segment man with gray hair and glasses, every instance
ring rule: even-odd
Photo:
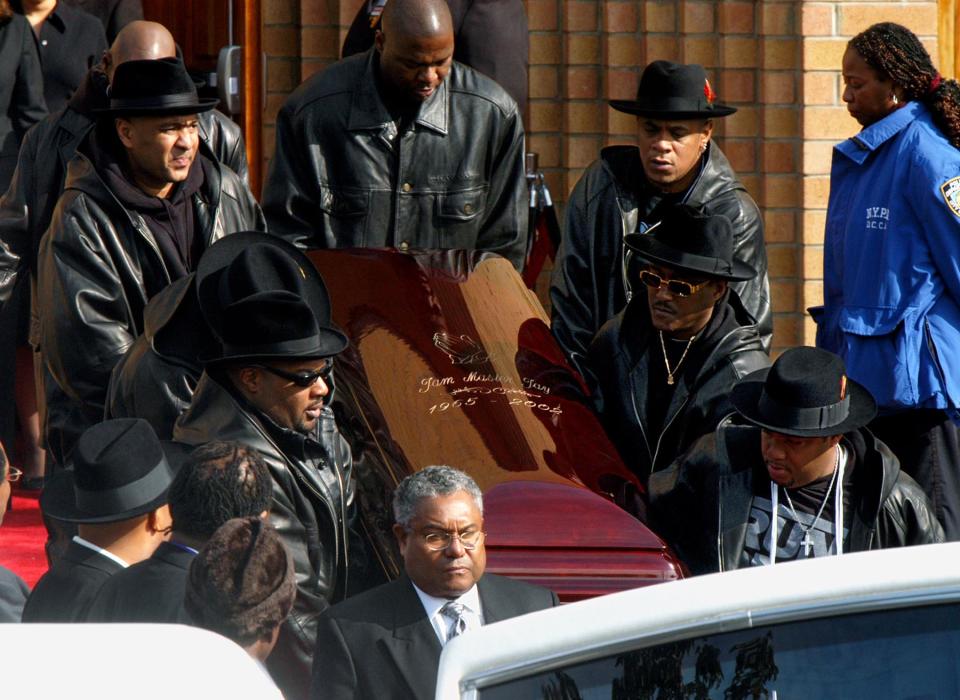
[[[330,607],[320,619],[314,660],[311,696],[315,698],[345,698],[412,699],[433,697],[441,649],[447,641],[476,627],[556,605],[558,597],[549,590],[492,574],[483,575],[486,563],[483,523],[483,498],[479,487],[469,475],[448,466],[430,466],[402,480],[393,495],[394,530],[404,563],[404,573],[396,580]]]

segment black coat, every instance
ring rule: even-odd
[[[649,484],[649,524],[677,553],[693,573],[701,574],[738,568],[744,547],[755,480],[770,481],[760,450],[760,428],[740,424],[732,417],[724,421],[714,434],[704,436],[687,453],[668,468],[652,475]],[[945,541],[943,531],[935,517],[931,504],[916,482],[901,470],[898,460],[888,448],[865,428],[844,434],[843,445],[855,460],[847,551],[852,552]]]
[[[106,33],[108,42],[112,43],[116,37],[117,33],[127,24],[135,20],[140,20],[144,18],[141,0],[66,0],[67,3],[76,6],[96,17],[101,23]]]
[[[189,406],[203,370],[199,358],[212,347],[213,340],[198,305],[194,283],[195,273],[172,283],[150,300],[144,310],[144,332],[137,338],[114,368],[109,383],[105,418],[141,418],[149,422],[161,440],[172,440],[175,422]]]
[[[49,112],[56,112],[64,108],[82,83],[89,68],[99,62],[108,45],[103,27],[95,17],[66,3],[58,2],[41,25],[36,41],[42,67],[44,99]],[[15,5],[20,5],[19,1],[15,0]]]
[[[24,622],[80,622],[85,620],[88,609],[103,584],[113,575],[123,570],[122,566],[111,559],[72,540],[63,555],[52,568],[41,577],[28,598],[22,617]]]
[[[744,375],[769,365],[757,328],[733,291],[720,304],[730,307],[724,316],[715,315],[707,329],[695,342],[680,371],[662,426],[650,426],[647,413],[647,400],[652,372],[665,374],[658,334],[652,329],[646,295],[642,292],[620,313],[604,325],[589,348],[587,362],[595,406],[608,433],[628,467],[645,483],[651,472],[667,466],[700,437],[713,431],[723,418],[734,410],[728,396],[733,386]],[[718,327],[714,322],[724,318],[726,322]]]
[[[583,360],[590,342],[605,322],[622,310],[628,301],[623,239],[625,235],[636,232],[639,224],[662,199],[662,194],[647,184],[637,148],[632,146],[611,146],[602,150],[600,158],[591,165],[577,183],[566,206],[565,225],[551,281],[551,328],[560,345],[577,368],[583,371]],[[731,284],[758,327],[765,348],[769,349],[772,321],[762,218],[758,207],[734,174],[727,159],[715,144],[710,144],[702,171],[690,189],[686,202],[704,209],[705,213],[724,215],[732,221],[734,230],[734,256],[758,272],[754,279]]]
[[[92,109],[108,106],[106,75],[94,69],[87,72],[85,80],[66,108],[45,118],[25,136],[17,162],[15,176],[5,194],[0,199],[0,304],[9,297],[20,273],[28,268],[35,284],[37,259],[41,238],[49,226],[58,200],[64,188],[68,165],[95,124]],[[198,115],[200,138],[210,153],[236,173],[246,184],[248,171],[244,142],[239,127],[227,117],[215,109]],[[39,341],[39,328],[35,314],[29,338],[36,348]]]
[[[447,0],[453,21],[455,45],[453,58],[493,79],[504,88],[517,103],[522,114],[526,112],[528,92],[528,69],[529,33],[525,6],[522,0]],[[363,1],[344,41],[342,57],[364,52],[373,46],[376,28],[370,27],[367,3]]]
[[[275,428],[270,426],[206,372],[201,378],[189,408],[178,420],[174,430],[174,440],[190,445],[200,445],[215,440],[236,440],[258,451],[267,463],[272,481],[270,521],[293,557],[297,586],[297,595],[293,609],[282,627],[278,644],[269,661],[271,669],[283,668],[274,678],[289,677],[294,682],[306,681],[312,660],[317,620],[331,601],[342,599],[346,593],[349,547],[348,527],[352,517],[354,490],[350,449],[337,428],[331,407],[324,408],[315,441],[290,434],[282,446]]]
[[[37,302],[40,323],[40,349],[44,364],[43,382],[46,400],[45,435],[56,464],[65,464],[81,432],[103,418],[110,372],[143,329],[143,313],[148,300],[173,280],[160,252],[155,237],[137,212],[125,208],[81,150],[69,164],[65,189],[40,247]],[[262,214],[248,188],[234,172],[210,159],[202,187],[191,199],[197,232],[204,248],[226,235],[241,230],[266,230]]]
[[[85,618],[86,622],[159,623],[185,623],[188,619],[183,608],[184,593],[189,566],[195,555],[173,544],[163,542],[151,557],[115,574],[102,586],[88,609]]]
[[[41,67],[30,25],[22,15],[15,14],[10,20],[0,24],[0,189],[6,189],[16,166],[18,150],[27,130],[46,116],[47,110],[43,96],[43,80]]]
[[[374,51],[337,62],[305,81],[286,101],[277,118],[276,148],[264,189],[263,204],[271,232],[302,248],[380,247],[485,250],[505,256],[520,270],[526,253],[528,205],[524,166],[522,118],[514,101],[494,81],[455,61],[445,79],[420,109],[416,119],[403,135],[379,96],[374,75]]]
[[[409,578],[403,575],[399,579],[375,588],[330,608],[320,619],[314,658],[311,697],[332,700],[363,698],[382,700],[418,700],[434,697],[441,647],[438,637]],[[547,589],[491,574],[486,574],[477,582],[484,623],[488,624],[558,605],[557,596]]]

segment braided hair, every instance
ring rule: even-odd
[[[927,51],[916,35],[904,26],[889,22],[875,24],[851,39],[848,45],[875,71],[881,80],[888,80],[903,90],[905,99],[919,101],[925,104],[931,112],[934,122],[955,148],[960,148],[960,84],[955,80],[942,78],[934,66]]]

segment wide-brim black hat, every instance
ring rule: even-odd
[[[625,244],[641,259],[678,270],[730,281],[739,281],[751,279],[756,276],[756,270],[734,257],[734,237],[732,224],[725,216],[708,214],[691,205],[681,204],[662,208],[659,220],[641,233],[630,234],[624,237]]]
[[[707,78],[704,68],[697,64],[681,64],[659,59],[647,65],[641,76],[635,100],[609,100],[610,107],[625,113],[656,118],[677,120],[722,117],[735,113],[737,108],[716,102],[716,96]]]
[[[822,437],[842,434],[867,425],[877,414],[877,404],[867,389],[847,377],[844,364],[841,358],[825,350],[808,347],[798,347],[785,351],[771,367],[756,371],[746,376],[732,388],[731,400],[736,410],[751,424],[781,434],[800,437]]]
[[[40,498],[40,506],[45,515],[64,522],[88,524],[102,524],[127,520],[147,514],[167,503],[167,493],[175,475],[191,450],[189,446],[176,443],[159,441],[149,424],[141,419],[114,419],[94,426],[82,434],[73,459],[73,468],[58,471],[45,486]]]
[[[347,337],[333,322],[330,300],[322,277],[303,252],[280,238],[258,232],[248,231],[235,233],[220,239],[206,250],[198,263],[196,283],[200,308],[211,330],[221,344],[219,351],[200,358],[205,363],[268,358],[309,358],[330,357],[343,351],[349,344]]]
[[[182,62],[174,57],[165,59],[125,61],[116,67],[110,89],[110,102],[109,107],[94,110],[98,116],[150,116],[195,114],[213,109],[220,100],[213,98],[200,98],[194,83]]]

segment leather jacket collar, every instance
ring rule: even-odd
[[[395,136],[396,130],[394,119],[381,98],[377,87],[376,66],[379,56],[375,48],[371,48],[367,53],[364,71],[353,92],[348,120],[348,130],[392,129]],[[448,130],[449,96],[446,78],[421,107],[414,123],[446,135]]]

